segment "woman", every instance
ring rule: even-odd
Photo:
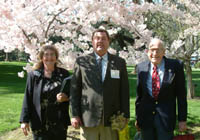
[[[66,140],[67,127],[70,123],[69,115],[68,110],[69,106],[68,101],[68,94],[60,93],[62,81],[69,76],[69,72],[67,70],[57,67],[58,56],[58,52],[56,48],[52,45],[48,45],[43,47],[38,56],[39,60],[32,72],[28,73],[27,81],[24,98],[21,115],[20,120],[22,130],[24,135],[28,135],[29,127],[29,123],[32,130],[34,140]]]

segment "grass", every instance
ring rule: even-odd
[[[25,63],[13,62],[0,62],[0,116],[0,135],[2,135],[6,132],[14,129],[19,127],[19,123],[18,123],[21,110],[22,102],[24,94],[23,94],[25,86],[26,79],[24,78],[22,79],[17,76],[17,72],[21,71],[23,66],[25,66]],[[200,108],[199,110],[200,104],[200,100],[196,99],[192,99],[194,100],[188,100],[188,123],[189,131],[193,133],[196,137],[195,138],[200,140]],[[131,140],[134,138],[134,135],[136,131],[134,126],[135,120],[135,108],[134,103],[135,105],[136,85],[136,75],[132,73],[134,69],[131,67],[127,67],[128,72],[129,76],[130,96],[131,98],[130,102],[131,102],[130,110],[131,114],[130,123],[129,122],[130,130]],[[196,96],[200,97],[200,70],[198,69],[194,69],[193,72],[193,81],[196,86],[195,90]]]
[[[188,120],[187,122],[189,127],[189,131],[193,133],[197,138],[196,139],[200,140],[200,108],[199,110],[200,104],[200,100],[188,100]]]
[[[192,73],[193,83],[195,86],[195,92],[196,96],[200,97],[200,70],[198,69],[194,69]]]
[[[19,115],[21,108],[21,106],[23,95],[18,93],[14,93],[10,94],[5,94],[0,96],[0,107],[1,105],[0,117],[1,118],[0,121],[1,125],[0,128],[0,132],[3,132],[11,130],[14,128],[19,127]]]
[[[4,132],[9,131],[15,128],[19,127],[19,115],[21,111],[22,101],[23,97],[23,93],[26,79],[22,79],[17,76],[17,72],[21,71],[23,65],[24,67],[25,63],[11,62],[0,62],[0,108],[0,134],[1,136]]]

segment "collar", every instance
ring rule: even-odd
[[[162,66],[163,68],[165,64],[164,57],[161,61],[161,63],[157,65],[157,67],[159,70]],[[153,63],[150,63],[151,70],[152,69],[153,69],[154,66]]]
[[[34,75],[38,77],[44,76],[44,67],[43,67],[39,69],[34,71]],[[55,68],[53,72],[52,73],[52,77],[58,74],[59,72],[60,74],[60,70],[56,65]]]
[[[96,60],[100,60],[98,59],[102,58],[105,62],[106,61],[108,60],[108,53],[105,54],[101,57],[95,52],[94,55],[95,53]]]

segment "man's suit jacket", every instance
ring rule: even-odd
[[[110,119],[112,115],[117,114],[118,111],[125,113],[125,117],[129,119],[129,86],[125,60],[121,58],[114,55],[108,54],[108,62],[106,74],[104,82],[101,81],[100,73],[98,69],[96,58],[94,53],[77,58],[74,69],[74,74],[71,81],[71,86],[70,93],[71,97],[70,102],[72,117],[80,117],[82,120],[85,127],[94,127],[100,124],[101,120],[105,126],[110,126]],[[116,79],[111,77],[111,70],[118,70],[120,78]]]
[[[41,115],[41,95],[43,84],[43,69],[38,69],[40,70],[35,70],[28,73],[24,98],[21,115],[20,118],[20,123],[30,123],[31,125],[32,130],[37,130],[42,129],[42,120],[43,122]],[[69,102],[64,102],[57,105],[55,105],[57,111],[53,112],[52,113],[49,117],[53,118],[55,123],[61,123],[66,127],[70,124],[70,120],[68,111],[69,107]],[[52,78],[54,78],[58,86],[54,88],[54,91],[55,95],[52,96],[53,100],[56,101],[56,95],[60,92],[61,88],[61,84],[64,79],[65,78],[69,76],[69,72],[67,70],[60,68],[59,69],[58,66],[52,74]]]
[[[142,63],[138,65],[137,70],[138,77],[137,86],[136,106],[136,119],[140,128],[144,129],[147,128],[152,127],[155,113],[158,113],[160,117],[162,123],[165,129],[170,131],[174,129],[175,128],[176,116],[176,101],[178,105],[178,121],[186,121],[187,117],[187,103],[186,96],[185,79],[184,74],[183,63],[178,60],[170,59],[166,59],[168,58],[164,57],[165,64],[165,68],[164,75],[157,101],[148,93],[147,84],[147,78],[149,75],[150,66],[151,62],[149,61],[142,62]]]

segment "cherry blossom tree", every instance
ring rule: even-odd
[[[34,63],[37,59],[36,56],[41,45],[50,43],[49,38],[53,36],[62,36],[65,41],[54,44],[60,48],[61,53],[65,57],[69,56],[72,60],[72,56],[77,56],[71,54],[74,53],[77,47],[81,48],[83,50],[89,50],[87,42],[90,42],[91,35],[95,28],[96,27],[92,26],[101,21],[105,21],[109,24],[110,23],[115,24],[129,30],[130,33],[138,36],[141,41],[139,42],[147,42],[150,38],[152,33],[148,30],[144,24],[144,17],[142,16],[142,12],[146,8],[145,6],[137,5],[129,1],[121,2],[117,0],[107,1],[76,1],[70,0],[66,2],[65,0],[34,0],[36,1],[28,0],[23,0],[19,1],[15,0],[5,0],[0,2],[1,6],[0,8],[2,15],[1,13],[0,22],[2,23],[0,26],[0,46],[6,53],[15,49],[25,50],[24,51],[30,54],[30,62]],[[103,27],[108,29],[111,34],[115,34],[115,28],[111,27],[106,27],[106,23]],[[70,67],[70,62],[73,64],[71,60],[69,63],[64,62],[66,67]],[[79,55],[80,51],[76,54]],[[70,60],[66,58],[65,60]]]
[[[124,1],[120,0],[83,0],[67,0],[6,0],[0,1],[0,48],[7,52],[13,51],[15,49],[23,50],[30,55],[29,63],[34,64],[37,60],[37,55],[42,46],[46,44],[50,44],[54,43],[57,48],[59,48],[60,55],[60,59],[62,66],[68,69],[72,68],[76,57],[80,55],[86,54],[92,51],[91,42],[91,33],[97,28],[104,28],[108,30],[113,40],[117,39],[117,34],[123,30],[127,30],[130,37],[134,38],[134,44],[129,44],[124,49],[118,52],[111,49],[110,52],[117,53],[126,59],[128,64],[133,64],[135,65],[146,58],[144,51],[139,48],[146,46],[150,40],[155,35],[157,35],[166,42],[170,54],[178,56],[175,52],[192,43],[186,43],[187,40],[191,40],[191,36],[198,37],[199,29],[199,25],[196,23],[199,22],[199,14],[191,14],[194,12],[198,12],[198,3],[192,5],[185,0],[177,0],[184,2],[184,8],[178,3],[167,2],[162,5],[160,4],[156,5],[152,3],[144,3],[140,5],[128,0]],[[166,20],[168,16],[173,22],[167,22],[166,26],[159,22],[163,26],[151,27],[148,23],[150,18],[153,21],[159,21],[154,14],[161,13]],[[180,29],[175,27],[176,30],[174,35],[167,38],[164,33],[171,23],[177,23],[177,27],[181,27]],[[30,72],[32,65],[28,64],[24,69]],[[53,42],[52,38],[56,38],[61,37],[60,41]],[[159,28],[162,34],[157,33],[157,27],[164,27],[166,28]],[[186,7],[190,7],[191,11],[182,10]]]
[[[185,16],[185,20],[183,21],[179,21],[181,22],[185,25],[182,31],[183,32],[180,32],[177,41],[176,39],[172,45],[172,49],[174,49],[174,54],[176,54],[177,58],[182,59],[185,63],[186,70],[187,74],[187,78],[188,82],[187,81],[188,92],[188,96],[189,98],[193,98],[194,96],[194,86],[192,82],[191,66],[190,61],[191,63],[191,58],[192,54],[198,52],[198,51],[200,48],[200,23],[199,25],[200,19],[200,2],[196,0],[193,0],[189,1],[180,1],[177,4],[182,11],[186,13]]]

